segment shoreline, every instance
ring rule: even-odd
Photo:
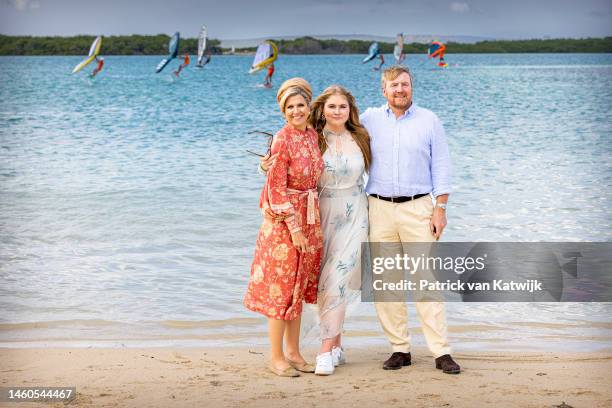
[[[85,349],[65,348],[0,349],[0,356],[3,374],[2,386],[41,386],[76,387],[78,397],[69,405],[81,407],[153,407],[234,406],[257,407],[308,406],[345,407],[347,403],[368,406],[384,403],[388,407],[423,406],[471,407],[475,406],[526,407],[558,406],[564,403],[573,407],[603,407],[612,405],[612,390],[608,373],[612,367],[612,351],[595,353],[473,352],[454,353],[453,357],[463,367],[460,375],[449,375],[435,369],[433,359],[425,348],[413,348],[413,365],[394,371],[381,370],[382,363],[389,355],[388,347],[347,348],[347,364],[338,368],[332,376],[324,377],[306,374],[294,379],[277,377],[266,370],[266,346],[234,348],[191,348]],[[317,349],[308,346],[303,352],[308,361],[313,361]],[[40,406],[40,403],[20,403],[19,407]]]
[[[236,348],[264,346],[268,343],[265,320],[258,317],[238,317],[229,319],[189,321],[173,320],[151,321],[114,321],[98,319],[81,319],[10,323],[0,323],[0,348],[15,349],[46,348],[117,348],[175,348],[179,349],[198,348]],[[612,352],[612,323],[602,321],[576,320],[552,322],[548,321],[506,321],[502,319],[494,324],[488,321],[476,320],[470,321],[455,315],[448,327],[449,337],[455,350],[463,352],[474,352],[480,350],[522,352],[526,351],[541,352]],[[388,344],[375,316],[358,315],[347,318],[343,339],[347,346],[357,348],[380,347]],[[317,327],[303,326],[302,344],[306,347],[315,347],[319,343]],[[409,326],[415,347],[426,347],[420,324],[413,320]]]
[[[444,39],[437,36],[418,40],[413,37],[411,42],[406,34],[402,50],[406,53],[427,53],[429,45],[432,41],[443,41],[447,46],[447,54],[471,53],[475,54],[490,53],[530,53],[534,54],[555,52],[570,53],[577,51],[592,53],[612,53],[612,38],[608,37],[531,39],[515,39],[511,40],[495,39],[472,42],[465,42],[450,38]],[[397,40],[393,37],[372,37],[365,39],[348,39],[336,38],[332,35],[325,39],[306,35],[287,38],[264,37],[279,44],[280,54],[307,54],[316,55],[353,53],[367,55],[368,48],[372,42],[380,43],[382,54],[392,54]],[[64,53],[80,55],[89,48],[89,43],[98,35],[56,36],[17,36],[0,34],[0,39],[4,44],[1,52],[5,55],[27,55],[41,54],[52,55],[49,48],[58,54]],[[125,55],[142,53],[145,48],[150,56],[156,53],[164,54],[170,37],[164,33],[160,35],[103,35],[102,54],[108,55],[117,54]],[[212,51],[229,53],[231,49],[230,41],[234,46],[234,52],[255,52],[256,47],[265,39],[224,40],[208,37],[208,48]],[[197,53],[197,38],[182,37],[181,44],[183,52]],[[236,42],[241,43],[236,48]]]

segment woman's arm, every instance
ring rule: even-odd
[[[282,137],[277,137],[272,146],[271,155],[273,163],[268,169],[268,179],[265,187],[268,188],[269,208],[263,207],[264,214],[271,212],[275,219],[283,219],[287,226],[291,234],[292,242],[296,249],[301,252],[307,251],[308,247],[308,241],[303,233],[295,215],[295,210],[289,199],[287,192],[287,179],[290,162],[287,141]]]
[[[287,192],[288,172],[291,160],[289,153],[288,144],[285,135],[279,135],[275,139],[272,145],[271,155],[276,157],[272,166],[268,168],[266,188],[268,189],[268,199],[269,209],[277,217],[284,217],[284,221],[292,234],[302,229],[297,222],[295,215],[295,210],[289,199]]]

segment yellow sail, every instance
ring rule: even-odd
[[[88,57],[77,65],[73,70],[72,73],[77,73],[91,63],[96,57],[100,53],[102,38],[101,36],[98,36],[91,45]]]
[[[249,74],[253,74],[261,70],[276,60],[278,56],[278,48],[274,42],[270,41],[265,41],[259,45],[250,70],[249,69]]]

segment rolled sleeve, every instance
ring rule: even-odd
[[[444,129],[440,120],[436,117],[433,124],[433,130],[431,140],[431,171],[434,197],[446,194],[450,194],[452,192],[451,181],[451,164],[449,150]]]

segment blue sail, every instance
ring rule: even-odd
[[[156,69],[156,73],[161,72],[172,59],[176,58],[179,49],[180,39],[180,35],[177,31],[171,38],[168,45],[168,49],[169,55],[165,58],[157,65]]]

